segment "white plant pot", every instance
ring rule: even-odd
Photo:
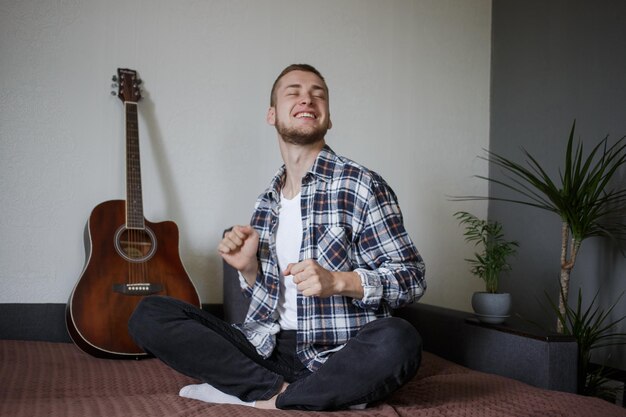
[[[472,307],[477,318],[482,322],[490,324],[497,324],[502,323],[510,316],[511,304],[511,295],[508,293],[499,293],[475,292],[472,297]]]

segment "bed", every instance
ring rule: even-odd
[[[398,311],[398,315],[411,322],[422,335],[425,350],[419,372],[410,382],[383,402],[372,404],[366,409],[328,412],[259,410],[244,406],[211,404],[178,396],[181,386],[198,382],[167,367],[157,359],[129,360],[98,359],[87,354],[71,343],[64,325],[65,305],[0,304],[0,416],[23,417],[55,416],[68,417],[198,416],[219,417],[307,416],[426,417],[482,416],[513,417],[543,416],[554,417],[626,417],[626,409],[603,400],[575,395],[576,345],[572,338],[528,331],[510,322],[499,326],[483,325],[472,319],[469,313],[418,303]],[[241,320],[247,309],[238,286],[235,270],[224,265],[224,304],[203,307],[231,322]]]
[[[626,416],[626,410],[599,399],[584,397],[573,394],[538,388],[512,379],[469,369],[425,351],[422,366],[414,379],[384,402],[372,405],[365,410],[337,411],[331,413],[273,410],[258,410],[243,406],[210,404],[177,396],[178,390],[183,386],[196,381],[169,368],[155,358],[136,361],[119,361],[95,358],[81,351],[74,344],[36,341],[1,340],[0,348],[0,415],[19,417],[50,416],[76,417],[93,416],[142,416],[205,416],[224,417],[301,416],[314,417],[319,415],[388,417],[455,416],[534,416],[593,417]]]

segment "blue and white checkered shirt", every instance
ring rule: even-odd
[[[424,263],[404,228],[402,216],[394,192],[379,175],[348,159],[337,155],[326,145],[302,181],[301,198],[303,237],[299,260],[314,259],[323,267],[331,271],[355,271],[360,275],[365,297],[360,300],[338,295],[326,298],[304,296],[298,292],[297,305],[298,318],[297,351],[299,359],[313,372],[334,352],[340,349],[365,324],[378,318],[390,316],[391,310],[419,299],[425,290]],[[274,177],[268,189],[258,197],[251,224],[260,234],[258,254],[260,269],[253,288],[242,282],[242,289],[252,300],[244,323],[237,326],[255,347],[260,355],[266,358],[270,356],[275,346],[275,334],[280,331],[277,309],[281,277],[276,254],[276,236],[281,188],[284,182],[285,170],[284,165]]]

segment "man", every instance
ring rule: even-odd
[[[426,289],[423,262],[405,230],[395,194],[379,175],[349,160],[336,155],[325,143],[325,134],[331,127],[327,84],[321,74],[311,66],[297,63],[284,69],[273,85],[267,122],[276,128],[280,150],[284,164],[257,202],[250,225],[233,226],[217,247],[224,260],[239,271],[242,290],[252,300],[244,323],[232,326],[190,305],[165,297],[148,297],[139,305],[129,324],[130,332],[140,346],[177,370],[205,382],[182,388],[180,395],[212,402],[240,403],[265,408],[324,410],[357,407],[383,399],[414,376],[421,361],[421,338],[407,321],[391,316],[391,310],[417,300]]]

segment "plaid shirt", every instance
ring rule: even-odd
[[[338,156],[326,145],[302,181],[301,200],[303,238],[299,260],[314,259],[323,267],[331,271],[355,271],[360,275],[365,297],[360,300],[338,295],[325,298],[297,295],[298,328],[297,333],[297,355],[306,367],[314,372],[334,352],[340,349],[365,324],[378,318],[390,316],[391,310],[417,300],[423,293],[426,287],[423,262],[405,229],[395,194],[379,175],[345,158]],[[275,334],[279,332],[277,308],[281,276],[276,255],[276,236],[281,188],[284,182],[285,170],[284,165],[274,177],[269,187],[257,200],[251,224],[260,234],[258,254],[260,269],[253,288],[242,282],[242,289],[252,300],[244,323],[237,325],[264,358],[270,357],[275,345]]]

